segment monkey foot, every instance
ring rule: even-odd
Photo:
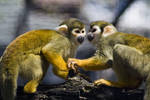
[[[96,85],[99,85],[104,84],[102,85],[112,86],[111,82],[107,80],[101,79],[97,80],[93,83]]]
[[[113,87],[122,88],[134,88],[138,86],[140,86],[136,84],[138,83],[134,84],[122,82],[113,82],[108,80],[100,79],[98,80],[97,80],[93,83],[96,85],[101,85],[101,84]]]
[[[24,86],[24,92],[27,93],[35,93],[37,89],[38,83],[35,81],[33,80],[29,82]]]

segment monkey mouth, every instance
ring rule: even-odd
[[[95,38],[94,34],[91,33],[87,35],[87,39],[90,41],[91,41]]]
[[[84,37],[83,36],[79,36],[78,38],[77,36],[77,40],[80,44],[84,41]]]

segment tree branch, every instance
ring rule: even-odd
[[[84,77],[78,74],[79,75],[73,76],[75,77],[70,78],[65,82],[61,84],[53,85],[40,85],[37,92],[33,94],[25,94],[23,91],[23,87],[18,87],[17,94],[17,100],[143,100],[143,94],[144,96],[143,90],[137,89],[133,90],[129,89],[122,89],[118,88],[110,87],[104,85],[98,86],[94,86],[94,84],[89,81]]]

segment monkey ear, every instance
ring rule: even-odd
[[[102,35],[105,37],[106,37],[113,34],[117,32],[117,30],[113,25],[109,25],[105,27],[104,26],[104,30]]]
[[[68,28],[66,24],[62,24],[64,25],[61,25],[57,27],[56,28],[57,31],[64,34],[68,33]]]

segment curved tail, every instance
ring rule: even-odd
[[[2,81],[0,83],[1,87],[0,85],[1,89],[1,95],[3,100],[15,100],[17,85],[18,72],[18,68],[15,66],[13,64],[7,67],[5,66],[1,66],[2,65],[0,61],[0,80]]]

